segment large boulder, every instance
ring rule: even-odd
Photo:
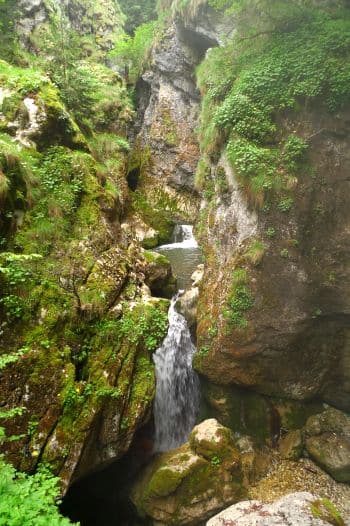
[[[344,413],[333,408],[330,408],[321,414],[310,417],[306,424],[306,448],[309,454],[313,459],[317,463],[336,480],[340,482],[350,482],[350,417]]]
[[[214,418],[203,422],[195,427],[190,436],[189,442],[174,450],[157,456],[141,475],[132,489],[131,498],[142,517],[150,517],[155,525],[197,525],[228,503],[238,502],[244,495],[240,459],[240,455],[234,444],[232,435],[229,429],[221,426]]]
[[[325,519],[319,518],[314,508],[315,504],[318,510],[318,498],[307,492],[300,492],[288,495],[271,504],[266,504],[260,501],[253,500],[238,503],[225,510],[214,517],[207,522],[207,526],[221,526],[223,525],[246,526],[321,526],[331,524]]]

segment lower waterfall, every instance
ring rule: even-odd
[[[154,450],[158,452],[165,451],[179,446],[186,442],[191,431],[195,424],[198,413],[200,399],[199,380],[192,367],[192,358],[196,350],[191,338],[190,331],[185,318],[176,311],[176,303],[181,291],[172,299],[168,315],[169,323],[168,334],[153,356],[156,369],[157,384],[154,405],[155,439]],[[176,270],[179,275],[179,261],[183,261],[182,275],[178,276],[180,284],[189,284],[190,276],[199,262],[200,253],[192,232],[192,227],[188,225],[178,225],[175,230],[174,243],[158,248],[159,252],[164,252],[172,263],[172,250],[177,266]]]
[[[155,431],[155,451],[165,451],[177,447],[185,442],[196,421],[199,403],[199,385],[198,378],[192,367],[192,357],[196,350],[191,340],[190,332],[184,317],[175,311],[177,296],[172,300],[169,312],[169,331],[161,346],[154,354],[154,361],[156,368],[157,386],[154,407]]]

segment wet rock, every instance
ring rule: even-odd
[[[156,296],[171,298],[174,294],[176,290],[176,278],[173,276],[170,262],[165,256],[156,252],[144,251],[144,256],[147,262],[147,266],[145,272],[146,277],[145,282],[150,288],[152,293]]]
[[[280,453],[282,458],[290,460],[298,460],[302,453],[303,445],[303,441],[302,434],[300,430],[295,430],[290,432],[285,436],[281,440],[279,446]]]
[[[237,502],[244,494],[239,452],[235,447],[230,430],[222,426],[213,419],[203,422],[195,427],[190,436],[190,441],[181,447],[169,452],[160,455],[148,466],[134,486],[131,493],[132,500],[136,506],[140,515],[150,517],[155,525],[197,525],[228,502]]]
[[[197,306],[199,295],[199,286],[203,276],[204,269],[204,265],[199,265],[196,270],[191,276],[192,282],[192,286],[188,289],[180,296],[178,301],[176,305],[177,309],[186,319],[190,327],[195,325],[197,317]]]
[[[266,504],[257,500],[241,502],[225,510],[214,517],[207,522],[207,526],[221,526],[224,524],[239,526],[276,526],[323,526],[330,525],[328,521],[320,519],[314,516],[312,512],[311,505],[319,499],[310,493],[303,492],[288,495],[271,504]]]
[[[94,37],[99,47],[104,50],[108,50],[112,47],[113,39],[121,30],[123,17],[119,7],[116,3],[110,0],[103,0],[99,2],[92,0],[68,0],[65,4],[65,11],[74,29],[83,34],[88,34]],[[18,1],[20,13],[16,25],[16,29],[23,44],[31,50],[37,50],[38,41],[35,37],[35,33],[39,30],[46,29],[45,24],[50,18],[50,9],[44,0],[22,0]]]
[[[350,481],[350,417],[344,413],[331,407],[321,414],[309,418],[306,425],[306,431],[307,435],[306,442],[306,448],[311,458],[336,480],[340,482],[346,482]]]

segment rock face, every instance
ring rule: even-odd
[[[67,16],[73,28],[82,34],[91,36],[96,43],[102,50],[107,51],[112,47],[114,38],[121,32],[123,16],[117,3],[111,0],[103,0],[99,2],[92,0],[83,1],[79,0],[67,0],[58,6]],[[16,23],[16,29],[23,44],[31,50],[35,50],[37,43],[35,37],[35,32],[40,31],[49,20],[52,7],[43,0],[21,0],[18,2],[20,11],[19,17]]]
[[[215,420],[211,419],[203,422],[194,428],[190,436],[189,442],[177,449],[160,455],[149,465],[136,483],[131,493],[131,498],[141,516],[149,516],[156,525],[196,525],[200,523],[217,510],[223,507],[225,503],[238,501],[244,494],[239,454],[234,445],[230,430],[222,426]]]
[[[120,228],[128,203],[125,151],[117,146],[97,160],[71,115],[60,100],[59,91],[40,70],[13,68],[10,64],[2,63],[2,82],[0,116],[2,131],[0,154],[2,191],[0,217],[1,234],[8,250],[1,254],[1,268],[13,265],[27,276],[21,281],[9,280],[1,273],[0,301],[1,353],[13,357],[1,371],[0,405],[5,410],[23,406],[24,411],[4,423],[8,435],[21,435],[17,442],[2,441],[1,450],[16,468],[32,472],[40,462],[47,462],[61,479],[63,493],[72,482],[116,460],[127,451],[137,429],[149,419],[155,390],[155,379],[152,352],[166,335],[168,300],[151,297],[146,281],[153,286],[174,285],[169,264],[163,256],[147,258],[138,241]],[[115,101],[128,113],[128,99]],[[3,306],[10,299],[17,305],[17,311]],[[119,116],[118,123],[125,127],[125,121]],[[126,92],[119,78],[119,90]]]
[[[218,165],[226,176],[228,192],[223,196],[218,196],[211,207],[206,227],[202,227],[202,239],[210,265],[206,266],[199,304],[198,345],[208,346],[211,350],[196,368],[215,383],[244,385],[265,394],[301,400],[306,400],[318,396],[342,409],[349,410],[349,298],[350,276],[348,264],[350,212],[346,200],[348,182],[350,137],[348,124],[349,111],[333,116],[316,109],[297,115],[292,115],[281,124],[285,133],[295,130],[309,143],[309,161],[318,175],[317,179],[301,175],[294,191],[294,206],[290,213],[251,211],[247,197],[232,182],[234,175],[222,158]],[[250,302],[246,312],[247,325],[244,330],[230,327],[227,322],[228,300],[232,286],[244,290]],[[208,331],[214,320],[218,329],[218,335],[212,338]],[[232,273],[236,267],[245,269],[236,278]],[[258,246],[256,239],[264,240]]]
[[[146,204],[153,209],[162,211],[173,218],[193,223],[198,215],[199,197],[194,187],[194,175],[199,157],[198,140],[195,131],[198,121],[200,94],[196,87],[195,69],[204,56],[207,49],[218,43],[216,35],[220,33],[219,29],[222,25],[218,17],[208,17],[206,9],[198,9],[195,26],[192,19],[176,19],[171,23],[159,44],[153,49],[150,62],[151,66],[142,76],[137,85],[139,108],[136,128],[139,132],[136,139],[134,155],[129,167],[130,173],[138,173],[137,189],[134,201],[135,209],[139,211],[144,221],[156,230],[160,229],[159,220],[154,222],[145,209]],[[142,194],[144,205],[140,206],[138,193]]]
[[[306,448],[309,454],[313,459],[317,463],[336,480],[340,482],[350,482],[350,417],[336,409],[330,408],[320,415],[316,415],[309,418],[306,424]]]
[[[325,526],[329,524],[328,520],[323,520],[314,516],[311,509],[312,504],[319,499],[312,494],[305,492],[301,492],[288,495],[284,497],[272,504],[265,504],[259,501],[247,501],[234,505],[215,516],[207,522],[207,526],[222,526],[223,524],[235,526],[316,526]]]

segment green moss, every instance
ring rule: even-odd
[[[147,497],[151,497],[155,496],[160,497],[164,497],[174,492],[181,483],[186,474],[180,471],[175,470],[167,466],[165,466],[158,469],[150,481],[147,490]]]
[[[158,236],[154,241],[150,240],[146,241],[145,248],[153,248],[159,244],[163,244],[170,241],[174,226],[174,221],[172,211],[166,208],[166,204],[160,200],[152,204],[148,201],[140,190],[136,190],[131,197],[133,210],[139,213],[144,221],[157,232]]]
[[[310,505],[311,513],[315,518],[333,525],[334,526],[345,526],[345,522],[341,514],[335,505],[327,498],[323,498],[315,501]]]
[[[231,290],[229,293],[228,304],[229,308],[224,313],[227,320],[232,327],[240,329],[246,329],[248,322],[245,316],[248,311],[254,306],[254,298],[248,284],[248,274],[246,270],[242,268],[239,268],[234,271],[232,275],[232,283]]]

